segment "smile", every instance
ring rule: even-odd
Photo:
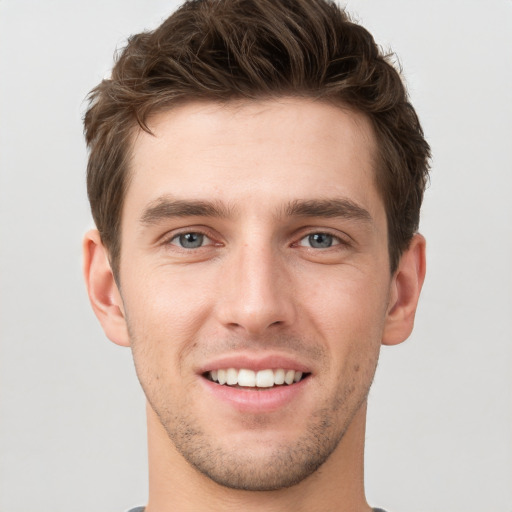
[[[206,377],[212,381],[222,385],[243,387],[246,388],[271,388],[275,386],[285,385],[289,385],[299,382],[309,374],[305,374],[301,371],[290,369],[263,369],[258,371],[242,368],[241,369],[231,368],[223,369],[213,370],[206,373]]]

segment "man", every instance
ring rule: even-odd
[[[369,511],[363,487],[363,455],[367,397],[378,359],[380,344],[397,344],[409,337],[425,272],[425,240],[417,233],[420,207],[428,170],[429,148],[397,72],[379,52],[370,34],[334,5],[323,0],[201,0],[187,3],[154,31],[133,36],[115,64],[112,75],[92,92],[84,127],[89,148],[88,193],[97,229],[87,233],[84,243],[85,277],[92,306],[110,340],[132,348],[137,374],[146,395],[149,445],[149,499],[145,512],[217,510]]]

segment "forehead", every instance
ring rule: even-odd
[[[371,211],[382,206],[375,185],[374,157],[376,153],[375,137],[369,121],[365,116],[349,109],[323,102],[296,98],[283,98],[263,101],[234,101],[222,104],[205,102],[190,102],[153,116],[148,123],[153,135],[139,130],[134,136],[130,166],[131,177],[124,210],[142,211],[148,204],[164,194],[191,200],[219,200],[236,209],[244,209],[255,204],[255,198],[269,206],[279,207],[283,203],[295,200],[324,199],[331,197],[347,197]]]

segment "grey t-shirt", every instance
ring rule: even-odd
[[[144,512],[145,508],[143,507],[137,507],[127,511],[130,512]],[[378,508],[372,508],[373,512],[386,512],[385,510]]]

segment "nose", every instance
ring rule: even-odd
[[[228,328],[242,330],[251,335],[262,334],[271,329],[286,327],[294,323],[296,310],[293,298],[293,285],[290,271],[286,264],[285,255],[279,254],[270,247],[255,249],[248,244],[235,252],[226,262],[226,266],[223,270],[222,284],[219,289],[220,301],[218,305],[219,318],[222,324]]]

